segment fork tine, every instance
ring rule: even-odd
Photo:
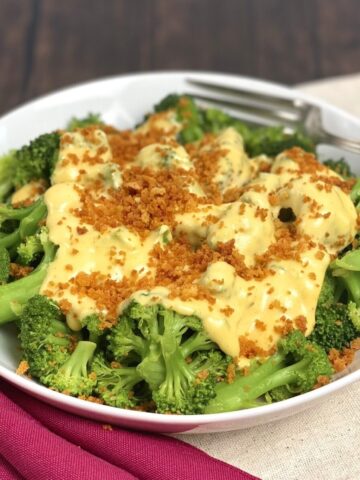
[[[301,121],[301,117],[299,113],[280,110],[271,110],[246,104],[247,103],[242,104],[239,100],[235,102],[230,100],[210,97],[191,93],[185,93],[188,95],[198,100],[206,102],[206,103],[224,107],[236,111],[239,118],[247,118],[249,115],[257,117],[259,120],[255,122],[263,125],[271,123],[293,127]]]
[[[280,107],[291,109],[301,110],[307,108],[307,104],[300,99],[296,100],[279,97],[269,94],[251,91],[235,87],[230,87],[213,83],[206,82],[189,78],[185,80],[191,85],[219,93],[236,96],[242,96],[247,99],[262,103],[269,108]]]

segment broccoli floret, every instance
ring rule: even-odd
[[[210,340],[203,329],[201,321],[198,317],[181,315],[157,305],[143,306],[133,302],[122,314],[116,326],[109,331],[108,338],[109,345],[108,354],[125,368],[135,368],[141,379],[145,381],[152,392],[152,398],[156,405],[156,411],[160,413],[201,413],[209,400],[214,394],[214,389],[217,381],[225,376],[230,359],[218,349],[217,345]]]
[[[43,246],[40,239],[40,233],[36,233],[38,234],[31,235],[25,238],[25,239],[17,248],[17,263],[24,265],[29,265],[37,261],[39,257],[43,252]]]
[[[156,305],[145,307],[133,302],[122,314],[117,325],[111,330],[108,336],[109,346],[109,351],[115,360],[119,362],[123,365],[132,366],[136,366],[138,371],[141,376],[150,386],[152,390],[156,389],[164,379],[164,364],[159,343],[159,327],[157,319],[158,306]]]
[[[360,337],[360,309],[354,302],[350,301],[347,306],[348,308],[348,316],[350,319],[355,329],[356,333],[356,337]]]
[[[56,132],[52,133],[44,134],[38,137],[27,145],[14,152],[14,159],[16,167],[12,181],[15,188],[19,188],[33,180],[44,179],[49,180],[53,169],[57,161],[60,142],[60,134]]]
[[[153,391],[153,399],[156,405],[156,412],[161,413],[196,414],[203,413],[206,405],[215,395],[215,387],[221,374],[224,375],[229,362],[225,355],[217,349],[197,352],[190,356],[185,357],[181,349],[183,339],[188,333],[189,328],[185,317],[169,310],[159,307],[158,315],[161,325],[160,346],[165,368],[165,378],[156,391]],[[190,316],[190,325],[195,322]]]
[[[116,326],[112,328],[107,338],[109,343],[109,350],[114,358],[118,361],[123,362],[126,360],[132,359],[136,361],[139,361],[147,355],[148,351],[148,342],[142,335],[139,329],[135,311],[135,310],[131,304],[130,306],[121,316]],[[146,314],[148,310],[144,310],[144,314]]]
[[[25,305],[30,298],[39,293],[42,284],[46,276],[49,264],[53,261],[56,251],[55,245],[49,240],[47,230],[43,229],[39,237],[43,248],[44,254],[42,259],[38,266],[27,276],[18,280],[12,282],[5,285],[0,286],[0,325],[7,322],[14,321],[17,317],[16,313],[21,305]]]
[[[20,340],[24,358],[28,362],[30,374],[41,380],[47,376],[50,375],[64,364],[70,356],[77,339],[75,333],[70,330],[64,321],[64,318],[57,304],[45,297],[40,295],[34,295],[29,299],[24,308],[20,317]]]
[[[319,297],[315,315],[315,326],[311,334],[308,338],[319,345],[327,351],[333,348],[341,350],[349,346],[353,340],[360,335],[352,319],[356,319],[357,313],[357,305],[350,302],[346,304],[339,301],[344,293],[344,282],[343,278],[332,276],[331,269],[325,277]]]
[[[155,112],[159,112],[166,111],[172,109],[176,109],[180,100],[181,96],[177,94],[169,94],[164,98],[157,104],[154,107]]]
[[[10,272],[10,256],[6,248],[2,247],[0,247],[0,285],[2,285],[6,284],[9,278]]]
[[[249,155],[254,157],[263,154],[274,157],[283,151],[296,146],[300,147],[306,151],[313,152],[314,150],[314,144],[310,139],[298,131],[291,134],[286,133],[283,128],[284,127],[264,127],[253,130],[247,140],[246,145],[246,149]]]
[[[340,175],[345,179],[353,178],[355,176],[352,172],[350,166],[345,160],[346,159],[342,158],[338,160],[334,160],[330,159],[323,162],[326,166]]]
[[[176,111],[177,120],[182,123],[183,127],[178,135],[179,142],[184,144],[194,142],[201,139],[204,133],[204,122],[203,111],[198,107],[190,96],[182,95],[170,94],[155,106],[155,111],[157,112],[169,110],[171,109]]]
[[[4,155],[0,156],[0,202],[6,200],[8,196],[13,189],[13,178],[16,167],[16,161],[14,151],[10,151],[10,152]]]
[[[360,249],[357,249],[349,251],[331,263],[330,267],[340,289],[341,289],[340,293],[347,296],[347,300],[355,302],[358,307],[360,307]]]
[[[295,330],[278,342],[278,351],[247,376],[238,375],[232,383],[223,382],[216,385],[215,389],[216,397],[211,399],[204,413],[217,413],[237,410],[256,405],[267,393],[283,386],[293,393],[299,394],[311,390],[317,383],[319,377],[330,376],[333,372],[332,368],[326,353],[321,347],[307,340],[299,330]]]
[[[58,368],[52,370],[49,374],[41,376],[41,382],[57,391],[76,396],[85,395],[90,395],[93,391],[96,385],[96,376],[92,374],[89,374],[89,365],[92,359],[97,346],[96,343],[88,341],[79,341],[76,346],[75,350],[71,353],[63,364]]]
[[[143,379],[135,367],[131,367],[123,366],[116,362],[108,363],[105,359],[103,354],[99,353],[95,357],[92,363],[92,371],[96,374],[97,384],[96,391],[100,398],[108,405],[120,408],[133,408],[142,401],[134,393],[134,387],[143,381]]]
[[[309,340],[316,343],[325,349],[327,352],[333,348],[341,350],[349,346],[352,341],[360,335],[350,318],[348,305],[340,303],[329,303],[316,306],[315,326],[313,331],[309,337]]]
[[[69,122],[67,125],[66,130],[71,131],[72,131],[78,128],[84,128],[91,125],[102,125],[103,123],[101,119],[101,114],[90,113],[85,117],[81,118],[73,117]]]
[[[318,306],[323,305],[328,305],[334,303],[334,301],[336,297],[336,282],[335,278],[330,274],[332,273],[327,273],[324,278],[324,280],[321,289],[318,301]]]
[[[89,340],[93,342],[98,343],[100,338],[105,334],[105,330],[102,324],[100,316],[96,314],[91,314],[82,319],[81,318],[81,323],[82,327],[86,328],[89,334]]]

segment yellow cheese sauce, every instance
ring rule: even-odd
[[[11,202],[13,206],[24,204],[35,201],[43,194],[46,189],[46,185],[44,181],[40,180],[36,180],[38,181],[33,181],[23,186],[14,192],[11,198]]]
[[[165,251],[171,240],[186,236],[194,250],[205,244],[213,251],[229,243],[250,273],[271,252],[265,267],[272,273],[263,276],[243,275],[225,257],[209,263],[195,282],[209,292],[214,301],[203,298],[184,298],[172,295],[169,286],[159,284],[150,289],[136,291],[128,298],[116,305],[119,314],[132,298],[142,304],[159,303],[180,313],[199,317],[212,340],[216,342],[225,353],[238,358],[239,365],[246,365],[248,359],[245,352],[241,350],[241,338],[252,342],[264,357],[271,352],[289,323],[309,334],[314,327],[316,306],[323,279],[331,257],[352,241],[356,232],[356,211],[349,197],[335,184],[329,188],[326,178],[337,176],[325,168],[317,179],[311,172],[300,172],[297,162],[281,153],[273,163],[269,173],[260,173],[260,164],[272,162],[267,157],[249,159],[245,153],[242,138],[233,128],[223,131],[210,145],[205,145],[203,149],[220,148],[225,151],[218,161],[213,181],[221,193],[233,188],[240,188],[238,198],[232,203],[201,203],[194,211],[176,214],[173,226],[163,225],[144,236],[125,226],[98,231],[92,225],[81,223],[76,213],[81,207],[80,192],[95,180],[103,182],[103,190],[97,194],[106,197],[109,188],[121,188],[121,170],[112,161],[111,150],[104,131],[96,130],[93,139],[83,138],[80,130],[72,134],[61,145],[60,158],[52,178],[53,186],[46,191],[45,200],[48,210],[47,225],[51,240],[60,247],[40,291],[60,302],[65,300],[72,306],[67,313],[67,321],[72,329],[79,330],[83,318],[92,313],[107,314],[106,309],[100,312],[94,300],[86,296],[81,296],[69,287],[69,282],[80,273],[102,273],[117,282],[137,271],[139,277],[156,274],[150,260],[150,252],[157,243]],[[191,172],[194,168],[189,153],[181,146],[165,142],[147,146],[141,149],[130,165],[160,169],[180,168]],[[288,228],[291,222],[296,233],[299,250],[297,258],[281,254],[281,227]],[[171,139],[177,129],[176,118],[158,119],[162,128],[168,129]],[[194,178],[192,193],[201,199],[204,194],[200,179]],[[295,219],[282,220],[283,211],[291,212]],[[78,159],[76,163],[66,162],[70,154]],[[93,164],[88,159],[96,156],[101,159]],[[150,126],[146,125],[137,130],[145,133]]]

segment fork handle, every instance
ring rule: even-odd
[[[343,149],[360,155],[360,140],[354,140],[346,139],[324,131],[321,136],[320,143],[322,143],[335,146],[341,149]]]

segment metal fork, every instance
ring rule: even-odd
[[[234,112],[236,117],[244,120],[249,123],[261,125],[270,125],[272,124],[284,126],[284,131],[289,134],[293,133],[296,129],[300,129],[316,143],[335,146],[342,149],[355,153],[360,154],[360,141],[347,139],[333,134],[325,130],[322,120],[321,109],[317,106],[309,103],[301,99],[289,99],[269,94],[251,91],[239,88],[231,87],[187,78],[187,82],[193,86],[222,95],[212,96],[208,96],[201,93],[193,92],[188,92],[192,97],[208,104],[224,107]]]

